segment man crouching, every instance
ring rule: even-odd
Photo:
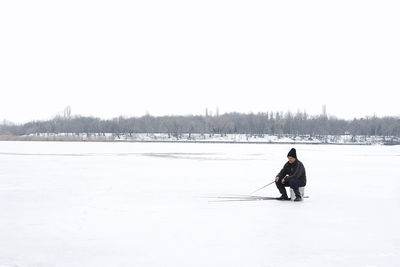
[[[290,200],[287,194],[285,187],[290,186],[293,190],[296,197],[293,201],[301,201],[302,199],[299,189],[299,187],[304,187],[306,184],[306,174],[304,166],[297,158],[296,151],[293,147],[289,152],[287,156],[288,157],[288,161],[284,166],[275,179],[275,183],[281,195],[277,200]]]

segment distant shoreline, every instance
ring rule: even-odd
[[[363,145],[367,146],[376,145],[400,145],[397,140],[394,142],[385,142],[379,141],[370,142],[372,141],[344,142],[325,142],[317,141],[295,140],[287,140],[287,139],[279,141],[268,140],[258,141],[254,138],[250,140],[242,141],[244,140],[232,140],[228,138],[217,140],[211,138],[202,140],[196,139],[177,139],[169,138],[160,140],[153,136],[154,139],[147,139],[140,137],[142,139],[125,139],[114,136],[103,136],[87,137],[80,135],[57,135],[39,136],[35,135],[25,136],[0,135],[0,141],[9,141],[54,142],[102,142],[125,143],[182,143],[189,144],[187,143],[200,144],[252,144],[259,145],[274,144],[311,145],[343,145],[358,146]]]
[[[337,143],[314,143],[292,142],[243,142],[237,141],[239,142],[231,141],[189,141],[185,140],[181,141],[156,141],[142,140],[144,141],[134,140],[125,141],[117,140],[67,140],[63,139],[45,140],[46,139],[38,140],[14,139],[0,139],[0,142],[8,142],[6,141],[15,142],[68,142],[97,143],[95,142],[102,143],[182,143],[189,144],[187,143],[200,144],[252,144],[257,145],[255,144],[269,145],[267,144],[274,145],[284,144],[303,145],[340,145],[347,146],[345,145],[354,146],[362,146],[381,145],[379,144],[374,144],[352,143],[343,143],[345,144]]]

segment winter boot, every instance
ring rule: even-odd
[[[280,200],[290,200],[290,199],[287,195],[286,189],[284,188],[279,188],[279,190],[281,194],[281,196],[275,199]]]
[[[294,192],[296,197],[294,200],[295,201],[302,201],[303,200],[299,190],[297,187],[297,189],[293,189]]]
[[[282,195],[279,197],[275,199],[279,200],[290,200],[290,198],[286,195]]]

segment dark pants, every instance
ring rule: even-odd
[[[305,185],[306,184],[302,181],[298,179],[294,178],[290,179],[289,182],[285,180],[285,182],[286,183],[282,184],[282,178],[281,178],[277,181],[279,182],[274,182],[282,195],[284,191],[286,194],[286,189],[284,188],[290,186],[290,188],[294,189],[292,190],[296,190],[300,187],[304,187]]]

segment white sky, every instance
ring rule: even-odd
[[[400,86],[400,1],[320,1],[217,1],[164,1],[57,1],[0,1],[0,87],[1,93],[0,118],[16,122],[50,118],[70,105],[73,114],[90,115],[108,118],[121,115],[128,116],[178,114],[204,114],[206,106],[212,111],[218,106],[221,113],[234,111],[243,112],[305,110],[311,114],[320,114],[324,103],[329,114],[348,119],[370,115],[400,115],[399,102],[395,96]]]

